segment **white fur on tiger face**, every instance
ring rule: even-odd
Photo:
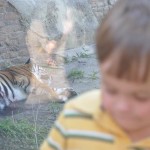
[[[8,106],[10,103],[9,99],[4,95],[3,94],[1,91],[0,98],[0,111],[1,111],[6,107],[4,106]]]

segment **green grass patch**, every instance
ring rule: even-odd
[[[84,72],[79,70],[71,70],[71,71],[68,75],[67,77],[73,79],[80,79],[84,78]]]
[[[89,74],[89,77],[88,78],[93,80],[97,80],[98,78],[99,72],[95,72],[95,70],[93,73]]]
[[[64,62],[67,64],[71,62],[77,61],[79,58],[89,58],[90,56],[90,55],[86,53],[86,51],[78,53],[77,53],[73,56],[71,57],[73,58],[65,57],[64,58]]]
[[[4,150],[21,150],[19,149],[26,150],[33,150],[38,149],[39,146],[46,136],[48,132],[45,128],[39,128],[39,127],[29,123],[29,121],[23,120],[19,121],[15,121],[11,119],[5,119],[0,122],[0,141],[1,149]]]
[[[89,58],[91,56],[89,55],[85,52],[79,52],[81,53],[76,53],[77,57],[80,58]]]
[[[71,62],[69,58],[70,57],[64,57],[64,63],[67,64],[70,62]]]
[[[48,105],[49,111],[52,115],[53,114],[57,116],[62,109],[63,109],[64,103],[52,102],[51,101]]]
[[[14,122],[14,121],[10,119],[7,119],[0,122],[0,133],[3,137],[3,135],[15,136],[17,132],[18,136],[22,136],[22,132],[23,133],[25,132],[27,136],[31,136],[31,132],[32,133],[34,129],[32,125],[28,124],[24,121],[22,121]]]

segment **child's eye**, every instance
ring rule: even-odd
[[[107,92],[112,95],[113,95],[117,94],[117,90],[116,89],[106,88],[106,92]]]
[[[150,99],[149,97],[136,96],[134,96],[135,99],[140,102],[145,102]]]

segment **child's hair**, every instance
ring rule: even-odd
[[[113,60],[108,70],[108,73],[118,78],[125,78],[132,81],[141,82],[145,82],[148,80],[150,71],[150,0],[119,0],[104,18],[100,26],[97,31],[96,41],[97,53],[100,64],[112,56]]]

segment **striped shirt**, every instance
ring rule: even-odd
[[[97,89],[93,91],[89,92],[82,95],[67,103],[64,108],[58,119],[55,123],[50,133],[46,139],[45,140],[41,147],[41,150],[150,150],[150,138],[141,141],[133,144],[126,134],[113,120],[108,114],[108,113],[100,109],[100,101],[101,103],[100,93]]]

